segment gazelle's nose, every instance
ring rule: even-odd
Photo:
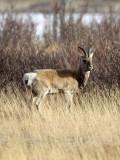
[[[89,70],[92,70],[93,68],[94,67],[90,65],[88,66]]]

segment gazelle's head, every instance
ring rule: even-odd
[[[81,68],[83,72],[90,71],[93,69],[92,60],[94,52],[93,51],[93,47],[89,46],[91,47],[89,49],[87,53],[83,48],[82,49],[79,45],[78,48],[78,49],[82,51],[83,53],[84,54],[79,53],[79,68]]]

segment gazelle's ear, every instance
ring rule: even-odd
[[[78,52],[79,56],[80,57],[84,55],[80,53],[79,54]]]
[[[89,56],[91,59],[93,57],[94,53],[95,52],[91,52]]]
[[[78,52],[79,58],[83,57],[83,54],[79,53]]]
[[[94,46],[91,46],[88,52],[88,56],[92,58],[94,54],[94,49],[95,51]]]

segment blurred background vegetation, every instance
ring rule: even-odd
[[[75,69],[77,68],[78,60],[78,45],[80,44],[83,48],[87,50],[90,43],[95,46],[94,69],[90,77],[87,89],[91,89],[97,86],[102,89],[107,87],[111,88],[112,84],[120,87],[120,64],[119,66],[120,58],[120,26],[119,5],[119,1],[97,0],[88,1],[72,0],[60,0],[62,1],[54,0],[23,0],[13,0],[5,1],[1,0],[0,3],[1,10],[0,29],[0,75],[1,79],[0,88],[2,88],[8,84],[16,83],[18,87],[21,83],[24,72],[29,72],[35,69],[51,68],[58,69],[65,69],[63,68]],[[30,14],[26,11],[31,11],[33,16],[33,11],[36,11],[34,18],[36,18],[39,26],[42,26],[45,22],[39,17],[48,15],[46,24],[43,29],[43,33],[42,40],[36,36],[36,23],[31,19]],[[100,12],[98,19],[103,18],[98,22],[93,19],[87,26],[83,21],[84,14],[91,12]],[[26,17],[29,17],[25,20],[22,14],[21,18],[18,18],[20,14],[19,13],[25,13]],[[90,17],[93,13],[89,13],[87,21],[89,21]],[[66,21],[66,16],[69,12],[69,18]],[[78,18],[75,20],[76,11]],[[51,21],[48,20],[52,17]]]
[[[16,10],[20,11],[37,12],[46,12],[51,11],[52,6],[57,2],[57,3],[61,3],[62,0],[0,0],[0,10],[2,11],[7,10],[11,8],[11,4]],[[68,9],[74,9],[76,11],[81,11],[86,5],[90,7],[88,7],[89,12],[100,12],[108,10],[108,6],[114,8],[116,10],[120,9],[120,1],[118,0],[86,0],[65,0],[66,5]]]

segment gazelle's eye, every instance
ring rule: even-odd
[[[83,60],[84,64],[86,64],[86,60]]]

